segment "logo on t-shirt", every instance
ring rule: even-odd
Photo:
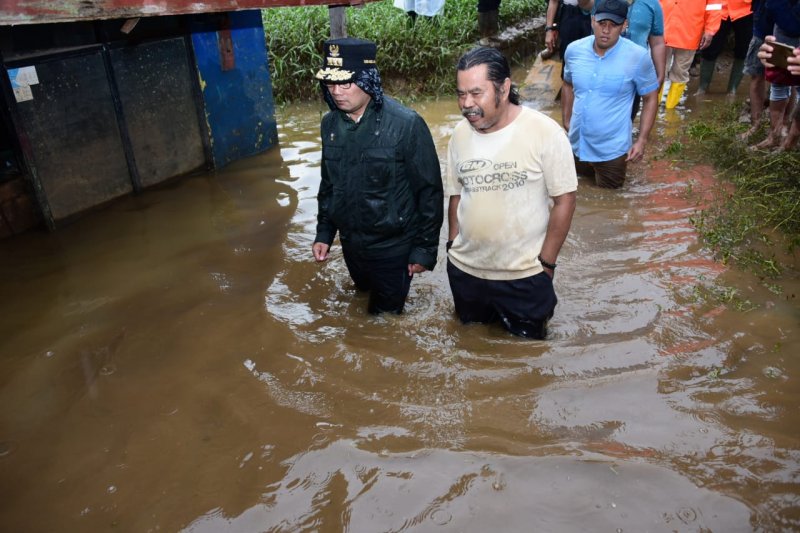
[[[490,168],[492,164],[491,160],[483,159],[471,159],[461,163],[458,168],[459,174],[462,174],[481,170],[488,167]]]
[[[486,159],[471,159],[458,164],[458,180],[466,191],[470,193],[496,191],[507,191],[524,185],[527,179],[526,171],[517,170],[517,161],[511,161],[495,163]]]

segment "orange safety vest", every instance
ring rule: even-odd
[[[715,34],[719,29],[722,17],[722,0],[660,0],[664,18],[664,37],[666,46],[679,49],[694,50],[698,48],[702,35],[707,32]]]
[[[721,19],[725,20],[729,17],[731,21],[735,21],[748,15],[752,12],[752,4],[751,0],[725,0],[723,3],[723,10]]]

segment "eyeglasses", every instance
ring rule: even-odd
[[[329,91],[333,90],[334,87],[338,87],[343,90],[347,90],[351,88],[352,82],[347,82],[349,83],[328,83],[324,84]]]

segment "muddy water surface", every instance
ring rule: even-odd
[[[192,177],[93,214],[53,234],[32,234],[0,243],[0,522],[3,531],[176,531],[201,532],[322,531],[800,531],[800,343],[797,276],[789,275],[782,294],[772,294],[747,275],[716,264],[699,246],[688,219],[696,208],[685,192],[714,186],[710,167],[681,168],[657,157],[635,167],[623,191],[603,191],[582,180],[573,228],[559,261],[556,287],[560,300],[547,342],[528,341],[508,336],[500,327],[462,326],[454,318],[443,262],[414,280],[405,316],[368,317],[365,298],[354,293],[338,246],[323,267],[311,261],[320,155],[318,136],[319,106],[291,106],[280,113],[280,148],[207,176]],[[431,126],[442,159],[450,130],[459,118],[452,98],[414,104]],[[734,286],[757,308],[745,313],[698,297],[698,287]],[[680,129],[681,117],[660,117],[657,137]]]

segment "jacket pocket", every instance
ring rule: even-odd
[[[410,195],[407,183],[401,176],[404,162],[402,155],[397,152],[394,147],[377,147],[365,149],[361,156],[364,182],[363,197],[361,217],[367,231],[386,236],[400,234],[408,223],[408,218],[402,210],[402,205],[407,203],[406,196]]]
[[[366,189],[385,189],[391,186],[395,179],[398,165],[402,161],[402,157],[398,154],[394,148],[366,148],[363,152],[361,158],[363,164],[365,183]]]

